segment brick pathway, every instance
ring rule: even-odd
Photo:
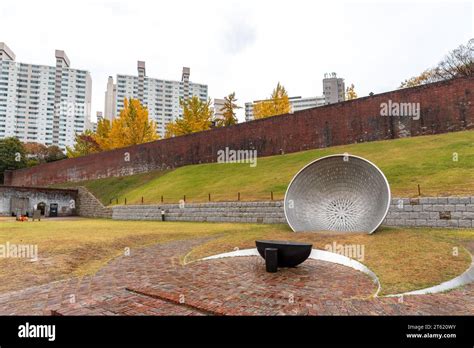
[[[397,298],[369,298],[375,292],[375,285],[369,277],[362,273],[343,266],[320,261],[310,260],[296,268],[280,270],[275,274],[265,273],[263,259],[255,257],[238,257],[196,262],[183,266],[179,263],[179,256],[185,255],[192,247],[203,243],[202,239],[168,243],[131,251],[133,255],[116,258],[94,275],[46,284],[14,292],[0,294],[0,315],[39,315],[43,314],[72,315],[292,315],[355,315],[440,314],[453,315],[474,314],[474,284],[447,293],[432,295],[406,296],[401,304]]]

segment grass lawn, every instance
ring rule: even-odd
[[[295,173],[310,161],[326,155],[346,152],[364,157],[372,161],[381,168],[388,178],[394,196],[412,197],[418,195],[417,185],[420,184],[422,196],[467,195],[473,194],[474,180],[474,130],[454,133],[364,143],[333,147],[277,156],[258,158],[257,167],[251,167],[247,164],[207,164],[187,166],[166,172],[155,172],[120,178],[110,178],[79,183],[89,188],[104,204],[109,204],[111,200],[119,199],[119,204],[123,204],[125,197],[129,204],[141,202],[143,196],[146,203],[159,203],[163,194],[165,202],[176,202],[185,195],[188,202],[207,201],[210,192],[212,200],[236,200],[239,191],[243,200],[268,200],[273,190],[275,199],[282,199],[288,184]],[[59,185],[62,187],[75,186],[76,183]],[[453,154],[457,154],[457,161],[453,161]]]
[[[125,248],[136,248],[157,243],[209,236],[213,238],[202,243],[185,255],[179,255],[185,264],[202,257],[241,248],[254,247],[255,239],[288,239],[313,242],[315,247],[324,249],[324,245],[336,242],[340,244],[357,244],[364,245],[365,255],[363,262],[377,274],[381,282],[383,294],[395,293],[412,290],[434,285],[459,275],[469,267],[470,257],[463,245],[474,242],[474,230],[464,230],[452,231],[448,230],[385,228],[372,235],[360,234],[343,235],[339,234],[293,233],[286,225],[267,225],[215,223],[116,221],[97,219],[78,219],[20,223],[16,222],[0,222],[0,244],[38,244],[39,261],[33,262],[23,259],[0,259],[0,291],[13,290],[61,279],[94,273],[113,258],[123,254]],[[454,247],[459,248],[459,255],[453,255]]]

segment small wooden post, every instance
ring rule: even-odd
[[[127,200],[125,196],[125,201],[124,199],[125,205],[127,205]]]
[[[238,201],[240,201],[241,197],[240,192],[238,192]]]
[[[142,195],[141,200],[141,204],[145,203],[144,202],[144,198]]]
[[[421,189],[419,183],[418,186],[418,196],[421,196]]]
[[[273,191],[271,191],[271,198],[272,202],[274,198],[273,195]]]
[[[118,198],[116,198],[116,204],[118,204]]]
[[[211,199],[211,195],[209,192],[208,196],[208,200],[210,203]]]
[[[165,202],[164,201],[163,195],[161,195],[161,203]]]
[[[186,195],[183,196],[183,201],[186,202]]]

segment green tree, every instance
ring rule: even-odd
[[[168,124],[166,128],[166,138],[183,135],[210,129],[213,115],[209,99],[207,102],[200,100],[197,96],[193,96],[192,98],[184,100],[180,99],[180,104],[183,110],[183,116],[174,122]]]
[[[257,119],[280,115],[289,113],[291,109],[288,94],[285,88],[278,82],[277,86],[273,91],[271,95],[270,99],[259,102],[256,103],[253,108],[253,112],[255,119]]]
[[[9,138],[0,139],[0,182],[3,183],[5,170],[13,170],[23,168],[27,166],[27,161],[26,152],[22,143],[16,138],[11,137]]]
[[[55,145],[51,145],[50,147],[49,145],[46,151],[45,161],[48,162],[52,162],[60,160],[67,158],[67,157],[64,153],[59,147]]]
[[[238,121],[235,112],[236,109],[240,109],[241,107],[236,104],[237,100],[235,97],[235,91],[224,98],[224,105],[222,109],[223,117],[224,118],[216,120],[216,126],[219,127],[224,127],[237,124]]]

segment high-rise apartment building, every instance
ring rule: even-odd
[[[116,99],[117,95],[116,90],[116,84],[114,84],[113,77],[109,76],[107,84],[107,88],[105,94],[105,95],[104,118],[112,122],[113,120],[116,116],[116,104],[117,100]]]
[[[338,78],[335,72],[330,74],[325,74],[323,81],[323,94],[325,98],[327,104],[337,103],[338,102],[345,101],[345,84],[343,78]]]
[[[91,124],[92,124],[91,128],[95,133],[97,130],[97,126],[99,122],[103,119],[103,113],[101,111],[97,111],[96,114],[96,122],[92,122]]]
[[[148,107],[149,118],[156,122],[158,134],[163,137],[165,135],[166,125],[171,122],[182,116],[182,109],[180,105],[180,98],[185,100],[195,95],[203,101],[207,101],[208,95],[208,89],[207,85],[190,82],[190,68],[183,67],[181,81],[166,80],[148,77],[146,74],[145,62],[139,60],[137,66],[138,72],[138,76],[122,75],[117,75],[116,82],[116,100],[115,115],[119,115],[124,106],[124,98],[130,98],[139,99],[143,106]]]
[[[64,51],[55,50],[56,66],[50,66],[20,63],[16,62],[14,52],[4,43],[0,43],[0,138],[11,137],[16,137],[23,142],[36,142],[48,145],[56,145],[63,149],[74,144],[75,134],[84,132],[90,126],[91,88],[92,83],[89,71],[70,68],[70,62]]]

